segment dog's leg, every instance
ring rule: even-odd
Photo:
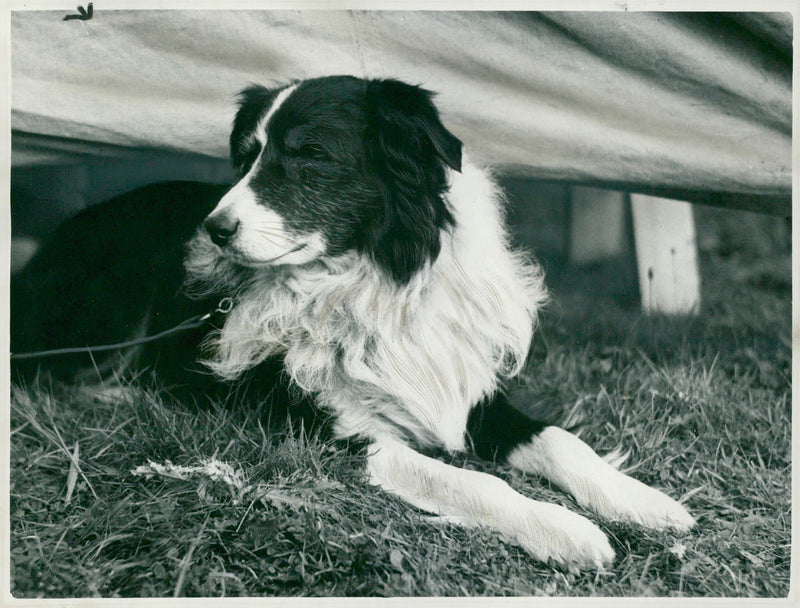
[[[381,439],[371,445],[368,458],[370,482],[400,497],[407,502],[423,510],[440,515],[445,520],[464,525],[485,526],[494,529],[521,546],[537,559],[570,568],[590,568],[608,565],[613,561],[614,553],[604,533],[589,520],[560,506],[532,500],[521,495],[500,479],[487,474],[458,468],[425,456],[392,439]]]
[[[672,528],[678,531],[686,531],[694,525],[694,520],[684,507],[665,494],[622,473],[596,454],[591,448],[576,436],[562,429],[529,419],[510,405],[501,394],[492,402],[475,410],[470,420],[470,431],[477,454],[485,458],[503,460],[518,469],[543,476],[574,496],[578,503],[609,519],[635,523],[654,529]]]

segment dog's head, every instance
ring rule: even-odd
[[[441,233],[455,221],[442,196],[447,187],[446,167],[461,171],[461,142],[442,125],[429,91],[394,80],[365,80],[342,75],[303,81],[276,90],[254,85],[242,91],[230,141],[237,181],[205,221],[206,231],[225,257],[245,267],[304,264],[325,256],[336,256],[353,249],[370,256],[385,273],[401,284],[439,254]]]

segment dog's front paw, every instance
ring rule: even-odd
[[[615,554],[605,534],[596,525],[586,518],[557,505],[536,502],[535,512],[524,513],[521,529],[513,539],[538,560],[571,570],[596,569],[610,566],[614,560]]]
[[[683,533],[687,532],[695,525],[695,521],[684,506],[662,492],[625,475],[619,473],[619,480],[614,484],[613,495],[604,500],[598,501],[591,505],[599,514],[613,520],[635,523],[653,529],[670,529]]]

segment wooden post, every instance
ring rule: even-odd
[[[639,281],[643,308],[647,313],[690,314],[698,312],[700,304],[700,282],[697,257],[696,234],[691,204],[685,202],[631,193],[631,205]]]
[[[628,233],[625,218],[627,198],[624,192],[581,186],[572,186],[569,191],[570,217],[568,252],[568,258],[571,264],[586,264],[618,257],[626,253]]]

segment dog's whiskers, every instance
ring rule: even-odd
[[[265,228],[257,226],[253,228],[253,231],[259,234],[271,237],[279,237],[285,241],[292,242],[297,242],[292,236],[288,235],[283,231],[276,229],[275,230],[265,229]]]

